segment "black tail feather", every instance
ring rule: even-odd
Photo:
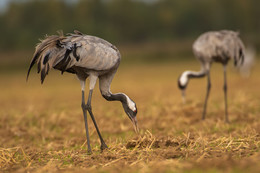
[[[37,69],[37,73],[40,73],[41,69],[41,63],[38,63]]]
[[[46,76],[48,73],[50,68],[48,63],[47,66],[46,69],[47,67],[46,72]]]
[[[43,83],[45,78],[49,71],[50,67],[48,63],[45,65],[44,65],[42,70],[41,71],[41,85]]]
[[[45,70],[42,70],[41,73],[41,83],[42,85],[46,76]]]
[[[28,81],[28,79],[31,69],[36,62],[40,54],[39,52],[37,53],[36,54],[32,60],[29,67],[27,74],[26,81]]]
[[[50,53],[47,53],[44,58],[43,61],[44,66],[47,62],[48,62]]]
[[[54,66],[54,68],[60,70],[63,75],[63,73],[65,70],[66,72],[66,68],[71,59],[69,55],[70,54],[72,50],[67,49],[65,53],[64,57],[58,64]]]
[[[73,47],[73,56],[77,59],[75,60],[79,61],[79,56],[77,56],[76,51],[77,51],[76,42]]]
[[[28,81],[28,78],[31,70],[33,66],[37,63],[37,72],[42,74],[41,75],[41,83],[43,83],[46,76],[51,68],[57,69],[61,71],[63,74],[63,72],[68,70],[68,66],[69,64],[74,62],[74,57],[78,62],[80,58],[81,57],[77,56],[77,47],[81,46],[81,43],[77,43],[77,44],[69,41],[64,37],[62,33],[59,33],[59,37],[58,35],[48,36],[43,40],[36,46],[36,50],[33,58],[30,64],[27,74],[26,81]],[[73,37],[75,37],[75,34],[80,35],[84,35],[80,32],[75,30],[75,33]],[[68,71],[75,73],[72,68]]]

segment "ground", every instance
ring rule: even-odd
[[[187,104],[182,104],[181,94],[177,86],[177,78],[183,70],[199,70],[199,63],[195,60],[189,61],[178,61],[131,64],[124,63],[120,66],[111,86],[111,92],[123,92],[136,102],[138,109],[138,121],[140,129],[140,134],[136,134],[130,120],[125,114],[120,102],[109,102],[102,98],[97,85],[93,95],[92,108],[101,132],[109,148],[101,152],[98,137],[90,118],[89,119],[91,145],[94,153],[88,155],[87,150],[84,123],[81,107],[81,96],[80,85],[75,76],[67,73],[61,74],[56,71],[51,71],[42,86],[40,82],[40,77],[34,68],[28,82],[25,81],[26,75],[25,69],[10,73],[5,71],[0,74],[0,103],[1,107],[0,114],[0,171],[5,172],[80,172],[84,171],[99,172],[211,172],[260,172],[260,151],[260,117],[260,94],[259,90],[260,82],[258,74],[260,74],[259,63],[256,64],[250,77],[245,79],[239,75],[230,62],[228,70],[228,100],[230,123],[224,123],[224,102],[222,65],[214,64],[212,68],[212,89],[210,95],[206,120],[201,120],[202,110],[206,89],[206,78],[191,80],[187,89]]]

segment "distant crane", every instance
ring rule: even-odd
[[[225,122],[229,122],[228,114],[227,95],[226,67],[230,59],[234,60],[234,66],[242,65],[244,61],[244,56],[245,48],[243,43],[239,37],[239,33],[237,32],[226,30],[222,30],[220,31],[215,31],[207,32],[198,37],[198,39],[194,42],[193,47],[193,51],[195,56],[201,64],[201,70],[198,72],[190,71],[186,71],[181,74],[178,80],[178,85],[182,92],[183,101],[185,102],[185,90],[188,84],[189,78],[197,78],[204,77],[206,74],[208,81],[207,90],[202,117],[202,119],[205,119],[206,112],[208,99],[211,86],[210,75],[210,69],[212,62],[218,62],[223,64],[224,76],[224,84],[223,91],[224,89],[225,107]]]
[[[101,150],[108,148],[101,135],[93,114],[92,112],[91,103],[92,94],[97,80],[99,77],[99,86],[102,96],[109,101],[119,101],[121,102],[125,112],[133,123],[136,132],[139,131],[136,117],[137,109],[135,102],[123,93],[112,94],[110,90],[110,85],[120,63],[121,56],[118,49],[110,43],[100,38],[93,36],[85,35],[80,32],[75,30],[73,34],[69,34],[65,37],[62,32],[57,35],[48,36],[37,45],[35,52],[30,64],[27,75],[27,81],[31,70],[31,69],[36,62],[38,65],[38,73],[41,73],[41,83],[43,83],[46,76],[51,68],[53,68],[61,71],[61,73],[65,72],[76,74],[81,84],[82,96],[82,101],[81,105],[84,117],[88,148],[88,152],[91,153],[91,149],[89,135],[86,110],[89,112],[101,142]],[[85,104],[84,92],[85,90],[85,82],[88,77],[89,79],[89,94],[87,104]]]

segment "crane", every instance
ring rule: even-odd
[[[36,46],[34,54],[29,67],[26,80],[28,80],[29,75],[32,67],[37,63],[38,67],[38,71],[41,75],[41,83],[43,83],[45,78],[51,68],[64,72],[68,72],[76,75],[80,82],[82,93],[82,98],[81,107],[83,112],[88,148],[88,152],[91,153],[90,139],[89,134],[87,118],[87,112],[89,113],[100,139],[101,147],[101,151],[108,148],[102,137],[94,117],[91,104],[92,95],[97,79],[99,79],[99,88],[102,95],[107,101],[120,101],[125,112],[132,122],[137,133],[139,130],[136,117],[137,113],[137,108],[135,102],[123,93],[119,93],[113,94],[110,90],[110,86],[113,78],[119,66],[121,58],[119,50],[113,45],[103,39],[93,36],[83,34],[75,29],[74,33],[68,34],[65,37],[61,31],[58,35],[47,36]],[[89,93],[86,105],[85,103],[85,85],[87,77],[89,80]]]
[[[207,104],[211,86],[210,73],[211,64],[214,62],[223,63],[224,79],[224,87],[223,85],[225,104],[225,122],[229,122],[228,114],[227,95],[227,84],[226,71],[226,67],[230,59],[234,59],[234,65],[239,66],[243,64],[245,55],[245,48],[243,43],[239,37],[239,33],[229,30],[222,30],[218,31],[210,31],[203,34],[199,36],[193,45],[193,52],[195,56],[201,64],[201,70],[198,72],[188,70],[183,72],[178,79],[178,85],[182,92],[182,98],[185,103],[185,90],[188,84],[189,79],[194,78],[200,78],[206,76],[208,81],[207,88],[202,117],[202,119],[205,119]]]

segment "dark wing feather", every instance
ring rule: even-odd
[[[77,46],[75,42],[73,48],[72,52],[73,50],[73,56],[77,59],[75,60],[79,61],[79,57],[76,52],[77,52]]]
[[[67,39],[70,37],[65,37],[62,35],[53,35],[47,37],[39,43],[36,47],[36,49],[32,60],[31,61],[27,74],[27,81],[32,68],[37,62],[38,66],[38,73],[42,72],[41,73],[41,83],[43,83],[46,76],[51,68],[54,68],[59,70],[63,72],[67,70],[69,68],[68,66],[73,64],[73,60],[77,61],[79,60],[79,56],[77,56],[76,49],[81,45],[78,43],[73,43],[72,44],[71,39]],[[79,35],[74,36],[80,37],[79,36],[80,32],[74,32]],[[75,58],[70,58],[73,57]]]
[[[49,60],[51,58],[50,55],[52,52],[56,47],[57,41],[63,39],[63,36],[59,36],[53,35],[55,36],[51,36],[47,37],[39,43],[36,47],[36,49],[32,60],[31,61],[27,74],[27,81],[31,70],[31,69],[35,63],[38,63],[38,74],[41,70],[41,78],[42,80],[43,78],[42,83],[45,77],[47,68],[46,64]]]
[[[68,34],[67,36],[59,35],[55,35],[49,36],[40,42],[37,46],[27,74],[27,79],[34,64],[37,63],[38,65],[38,73],[41,73],[41,82],[43,83],[45,78],[49,71],[49,70],[53,68],[59,70],[63,73],[65,71],[72,73],[76,72],[74,68],[76,66],[82,68],[94,70],[99,71],[109,70],[113,68],[117,68],[120,62],[121,57],[119,52],[117,48],[110,43],[100,38],[92,36],[85,35],[78,31],[74,31],[74,34]]]
[[[26,81],[28,81],[28,79],[31,69],[36,62],[40,54],[37,52],[31,61],[27,74]],[[39,64],[38,66],[38,74],[39,72]]]
[[[49,58],[50,52],[46,54],[43,60],[43,63],[44,65],[48,62]]]

